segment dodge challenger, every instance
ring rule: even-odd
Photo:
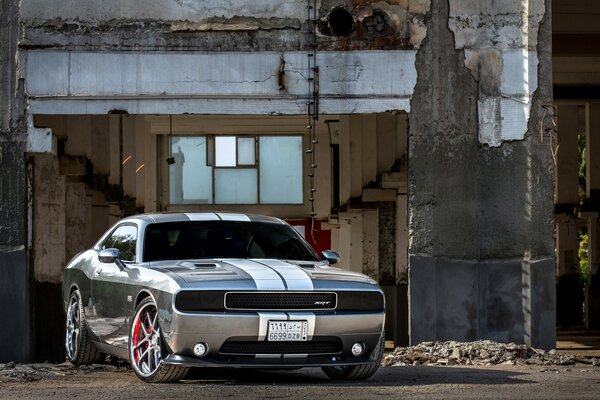
[[[332,379],[362,380],[371,377],[379,367],[383,352],[385,308],[383,292],[376,282],[364,275],[333,267],[340,260],[336,252],[326,250],[319,256],[296,230],[280,219],[251,214],[201,212],[141,214],[123,219],[107,231],[92,248],[79,254],[69,262],[64,272],[63,295],[66,314],[66,357],[76,366],[98,362],[109,354],[129,361],[135,374],[145,382],[174,382],[183,378],[191,367],[232,367],[294,369],[305,367],[319,367]]]

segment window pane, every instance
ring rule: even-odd
[[[119,249],[122,261],[135,261],[135,251],[137,236],[137,227],[129,225],[118,227],[105,243],[104,248],[115,248]]]
[[[232,167],[236,166],[236,137],[215,137],[215,166],[222,167]]]
[[[302,137],[298,136],[266,136],[259,139],[260,203],[275,204],[301,204],[303,200],[302,171]]]
[[[206,166],[206,137],[202,136],[196,137],[174,137],[172,141],[172,150],[175,163],[169,166],[169,198],[170,204],[208,204],[212,203],[212,167]]]
[[[239,138],[237,143],[238,147],[238,165],[255,165],[256,160],[255,153],[255,137],[249,138]]]
[[[257,173],[256,169],[215,169],[215,203],[222,204],[257,204]]]

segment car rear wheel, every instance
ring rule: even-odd
[[[340,366],[322,367],[323,372],[330,378],[336,380],[365,380],[373,376],[380,367],[383,356],[385,342],[383,336],[374,352],[374,357],[376,362],[365,364],[349,366]]]
[[[132,323],[129,341],[129,349],[131,366],[138,378],[146,382],[158,383],[177,382],[187,374],[188,368],[174,365],[167,365],[163,363],[162,344],[162,336],[158,320],[158,312],[155,304],[152,299],[148,297],[141,302],[136,309],[135,315]]]
[[[66,323],[65,347],[67,359],[73,364],[77,366],[95,363],[102,361],[103,355],[94,344],[92,340],[90,331],[84,316],[81,296],[79,290],[74,290],[71,294],[67,311]]]

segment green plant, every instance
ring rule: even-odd
[[[579,262],[579,271],[580,279],[584,285],[587,283],[589,274],[589,260],[588,255],[589,241],[589,237],[587,233],[580,235],[578,254]]]

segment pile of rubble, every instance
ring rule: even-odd
[[[86,366],[74,367],[71,363],[67,362],[59,364],[46,363],[24,364],[19,364],[12,362],[4,364],[0,363],[0,382],[17,381],[35,381],[43,379],[51,379],[70,375],[91,373],[93,371],[110,371],[129,370],[129,365],[119,361],[115,361],[110,364],[94,364]]]
[[[399,347],[384,357],[383,366],[428,365],[497,365],[501,364],[510,365],[573,365],[577,363],[600,366],[600,358],[592,358],[575,356],[559,353],[554,350],[546,351],[512,343],[507,344],[486,340],[471,342],[458,342],[454,341],[440,342],[424,342],[414,347]]]

